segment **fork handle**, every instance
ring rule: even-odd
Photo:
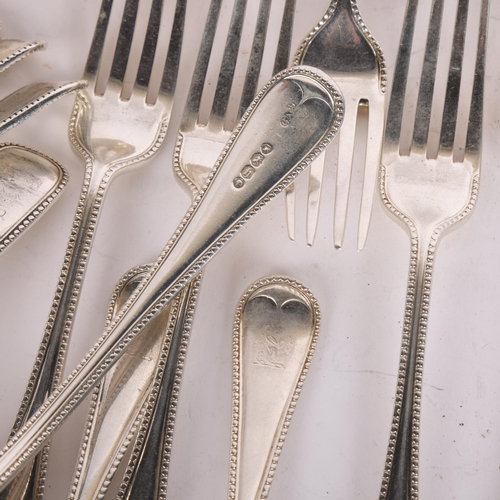
[[[29,381],[11,432],[10,437],[14,436],[37,411],[43,404],[48,396],[61,380],[69,337],[71,332],[91,248],[103,200],[110,180],[101,169],[89,166],[85,174],[83,186],[73,222],[69,240],[51,308]],[[49,449],[46,445],[29,473],[21,475],[11,486],[0,493],[0,500],[20,500],[19,491],[23,491],[23,499],[36,498],[43,490],[47,465],[47,458]]]
[[[436,239],[432,232],[419,237],[414,226],[413,228],[409,275],[407,288],[400,360],[394,409],[390,437],[379,500],[416,500],[418,496],[419,437],[420,431],[420,414],[424,355],[431,285]]]

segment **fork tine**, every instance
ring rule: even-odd
[[[488,20],[489,0],[482,0],[481,9],[479,32],[475,71],[468,126],[465,154],[469,157],[473,155],[479,157],[482,141],[482,129],[484,98],[484,91],[485,69],[486,47]]]
[[[376,184],[379,171],[380,152],[380,148],[383,138],[383,129],[378,125],[383,122],[384,108],[384,103],[378,103],[374,100],[369,103],[368,116],[368,124],[366,150],[365,166],[361,199],[358,232],[358,251],[363,251],[367,240],[371,217]]]
[[[401,132],[401,128],[408,75],[409,66],[418,5],[418,0],[409,0],[406,9],[397,58],[386,120],[384,143],[391,143],[395,145],[399,143]]]
[[[427,146],[432,106],[439,45],[444,3],[443,0],[434,0],[432,4],[431,14],[427,36],[426,46],[419,91],[414,126],[412,147],[417,149],[417,151],[425,151]]]
[[[135,25],[137,17],[139,0],[127,0],[125,6],[113,60],[110,75],[110,79],[120,83],[123,82],[129,57]]]
[[[266,38],[271,4],[271,0],[261,0],[258,15],[250,56],[246,75],[238,112],[238,120],[240,119],[254,98],[256,93]]]
[[[358,103],[351,101],[350,105],[345,106],[343,125],[339,135],[337,174],[335,200],[334,227],[334,248],[341,249],[346,224],[350,185],[355,140],[356,126],[356,121],[358,113]]]
[[[84,71],[84,75],[83,78],[89,81],[94,80],[97,74],[102,54],[104,43],[109,21],[113,0],[103,0],[101,6],[88,57]]]
[[[326,153],[324,150],[313,163],[312,162],[309,168],[309,174],[307,196],[306,234],[308,246],[312,246],[315,238],[319,217],[320,202],[323,176],[326,158]],[[292,195],[292,189],[286,191],[287,197]],[[289,223],[289,237],[293,240],[290,229],[292,228]],[[290,215],[290,219],[294,218],[294,213],[288,212]]]
[[[213,131],[223,130],[225,117],[230,95],[239,49],[241,39],[241,35],[246,8],[247,0],[236,0],[233,10],[228,35],[226,41],[223,58],[208,124],[208,128]]]
[[[153,0],[149,17],[146,35],[142,51],[136,79],[136,86],[146,89],[149,85],[157,44],[163,6],[163,0]]]
[[[289,66],[292,35],[294,20],[296,0],[286,0],[284,8],[280,33],[273,71],[273,76]],[[293,241],[295,238],[295,192],[294,185],[292,182],[285,190],[285,197],[287,220],[287,229],[289,238]],[[313,213],[315,209],[311,209],[311,216],[314,217]],[[324,152],[319,156],[324,158]],[[317,163],[320,161],[319,157],[316,162]],[[315,239],[313,234],[312,239]],[[319,204],[319,197],[317,201]]]
[[[445,101],[440,136],[440,149],[439,154],[451,155],[453,148],[458,110],[461,76],[462,72],[466,30],[469,2],[469,0],[459,0],[456,17],[449,71],[445,97]]]
[[[181,53],[183,33],[186,14],[186,8],[187,0],[178,0],[176,6],[169,45],[160,88],[160,95],[172,101],[176,85]]]
[[[296,0],[286,0],[283,13],[282,24],[281,23],[280,33],[273,71],[273,75],[274,75],[287,68],[289,64],[291,48],[292,33],[294,20]]]
[[[200,48],[187,100],[185,105],[180,129],[185,131],[194,128],[198,117],[201,99],[214,40],[220,12],[222,0],[212,0],[210,6]]]

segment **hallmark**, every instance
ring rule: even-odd
[[[271,153],[274,148],[272,144],[268,143],[263,143],[260,147],[260,151],[256,152],[251,156],[249,164],[245,165],[240,172],[240,175],[233,179],[233,186],[237,189],[241,189],[245,185],[246,181],[252,178],[255,173],[256,169],[260,167],[265,161],[265,157]]]

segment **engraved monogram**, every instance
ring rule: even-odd
[[[262,340],[258,342],[258,347],[255,360],[254,359],[253,364],[282,369],[286,368],[284,361],[286,360],[288,355],[293,347],[293,341],[291,336],[283,337],[280,338],[268,333]]]

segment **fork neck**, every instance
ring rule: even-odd
[[[353,7],[357,5],[355,0],[333,0],[331,4],[331,6],[336,8],[339,9],[347,10],[352,12],[353,11]]]

